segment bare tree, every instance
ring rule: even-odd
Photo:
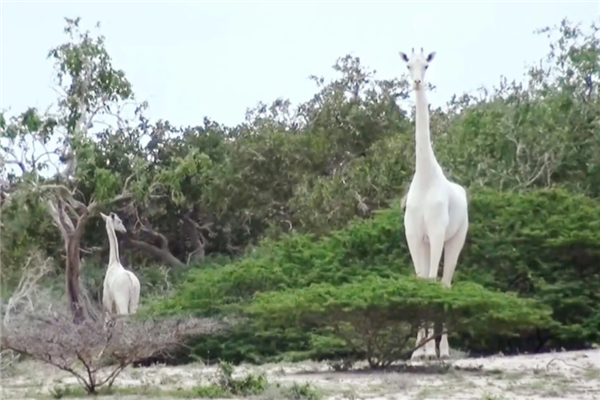
[[[2,308],[1,312],[3,315],[2,321],[6,325],[10,323],[11,314],[22,312],[32,312],[35,306],[34,302],[36,298],[39,299],[38,281],[51,270],[50,262],[51,258],[44,259],[39,251],[34,251],[26,260],[21,278],[16,288],[6,303],[1,304]],[[0,355],[0,371],[4,372],[9,367],[15,362],[19,360],[20,355],[13,350],[3,351]]]
[[[23,272],[20,280],[15,290],[7,302],[5,307],[2,303],[3,323],[7,325],[10,321],[11,313],[25,310],[29,312],[33,311],[34,307],[34,299],[38,293],[38,281],[51,270],[51,258],[44,259],[39,251],[34,251],[27,259],[23,268]]]
[[[137,360],[170,351],[183,343],[187,337],[213,333],[226,327],[225,323],[216,319],[197,318],[175,319],[177,318],[161,319],[120,318],[106,325],[103,318],[89,318],[76,324],[67,309],[56,307],[50,307],[44,310],[40,309],[33,313],[24,313],[13,316],[7,324],[3,324],[0,351],[10,350],[48,364],[73,375],[89,394],[94,394],[102,386],[112,386],[115,380],[122,371]],[[92,312],[101,313],[102,309],[93,307]]]

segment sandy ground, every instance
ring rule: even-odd
[[[271,384],[288,385],[310,383],[320,394],[323,400],[359,399],[432,400],[460,399],[495,400],[557,400],[561,399],[592,400],[600,399],[600,350],[585,351],[552,353],[536,355],[500,356],[485,358],[467,358],[448,361],[449,368],[442,368],[436,363],[414,363],[401,367],[395,372],[356,371],[352,372],[333,372],[326,363],[269,364],[261,366],[236,366],[234,376],[264,373]],[[172,394],[174,390],[209,384],[216,374],[216,367],[207,367],[201,364],[192,364],[181,367],[154,366],[146,368],[127,368],[115,382],[116,387],[125,390],[129,393],[107,395],[100,398],[132,400],[150,398],[175,399],[183,397]],[[0,398],[5,399],[35,399],[52,398],[50,392],[58,387],[74,387],[76,381],[69,375],[42,364],[30,362],[18,363],[10,376],[3,376],[1,380],[2,389]],[[268,391],[254,398],[261,399],[283,400],[280,394]],[[143,386],[152,388],[146,390],[146,394],[130,394]]]

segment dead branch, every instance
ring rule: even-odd
[[[20,169],[23,175],[27,172],[23,153],[19,158],[16,154],[14,150],[7,146],[2,148],[4,154],[2,154],[2,168],[6,165],[17,165]]]
[[[39,252],[35,252],[28,257],[25,264],[21,278],[15,290],[5,305],[2,303],[3,321],[5,325],[10,323],[11,314],[24,311],[29,312],[33,311],[35,306],[34,301],[36,295],[38,295],[38,281],[51,270],[50,265],[51,258],[47,258],[45,261]],[[20,359],[20,354],[10,350],[1,352],[0,361],[0,371],[4,371]]]
[[[157,243],[157,247],[162,250],[168,250],[169,247],[168,240],[164,235],[148,226],[141,226],[140,231],[150,237],[153,242]]]
[[[21,355],[13,351],[8,350],[10,351],[2,351],[0,357],[0,372],[4,375],[5,375],[7,370],[21,358]]]
[[[29,306],[27,311],[32,312],[34,307],[32,297],[36,291],[38,281],[51,270],[50,261],[53,260],[49,257],[44,261],[39,253],[35,252],[27,258],[21,278],[14,292],[8,300],[6,305],[3,310],[4,314],[3,320],[4,324],[9,324],[11,313],[17,310],[22,303],[25,303]]]
[[[360,211],[364,215],[368,214],[369,208],[367,204],[365,203],[366,197],[361,196],[356,190],[355,193],[355,197],[357,201],[357,206]]]
[[[167,268],[163,265],[159,266],[159,270],[163,277],[165,285],[164,286],[163,292],[168,295],[171,291],[172,287],[171,282],[169,276],[169,269]]]
[[[241,253],[243,250],[244,249],[240,246],[233,245],[231,242],[231,237],[228,237],[227,240],[226,247],[230,254],[241,254]]]
[[[59,229],[63,238],[67,237],[74,229],[72,223],[68,226],[63,225],[58,208],[53,201],[47,200],[48,211],[55,224]]]
[[[184,215],[183,224],[184,228],[190,239],[193,249],[188,255],[186,264],[188,264],[193,260],[204,260],[205,256],[205,251],[208,241],[202,232],[207,230],[209,237],[214,237],[216,234],[211,228],[213,224],[212,222],[200,225],[191,217],[195,213],[191,211]]]
[[[188,337],[213,333],[228,327],[226,322],[213,319],[199,318],[176,319],[178,318],[143,320],[134,316],[122,317],[106,325],[103,318],[88,319],[80,323],[75,323],[68,311],[54,309],[46,311],[15,315],[9,322],[3,324],[0,350],[11,350],[19,354],[23,354],[72,374],[89,393],[96,393],[98,388],[104,385],[111,386],[121,371],[139,359],[155,356],[159,353],[170,351],[184,342]],[[100,308],[95,308],[94,312],[101,314]]]
[[[92,216],[99,204],[94,199],[87,205],[75,199],[73,191],[69,190],[65,185],[57,184],[48,184],[35,187],[39,191],[55,191],[55,200],[51,199],[47,200],[47,204],[49,213],[65,239],[70,236],[80,237],[83,233],[87,221]],[[125,200],[130,200],[133,196],[126,191],[126,186],[133,175],[127,178],[123,192],[112,199],[107,203],[111,204]]]
[[[556,362],[554,361],[559,361],[563,363],[567,366],[572,368],[576,368],[586,371],[588,371],[592,369],[572,364],[569,363],[564,360],[557,358],[553,358],[547,363],[546,368],[548,370],[549,370],[552,363]]]

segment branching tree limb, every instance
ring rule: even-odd
[[[24,312],[33,312],[35,307],[34,303],[36,295],[38,295],[38,281],[51,270],[51,258],[43,259],[40,253],[36,251],[27,258],[20,281],[13,293],[9,298],[6,305],[2,304],[2,310],[3,316],[2,320],[4,325],[10,324],[11,320],[11,315],[14,313],[18,314]],[[20,355],[12,351],[3,351],[0,357],[0,371],[3,371],[19,359]]]
[[[23,302],[27,305],[26,310],[29,312],[33,311],[33,297],[36,293],[38,281],[51,270],[51,257],[44,260],[39,252],[35,252],[27,258],[21,278],[14,292],[8,300],[3,312],[3,323],[7,325],[10,321],[11,313],[17,310]]]
[[[194,260],[204,261],[205,256],[206,246],[208,242],[207,238],[204,236],[203,231],[207,231],[209,236],[213,236],[217,234],[210,228],[214,225],[211,222],[201,225],[196,222],[194,217],[198,214],[194,211],[190,211],[183,217],[183,227],[191,242],[192,250],[188,255],[187,260],[187,264]]]
[[[46,202],[50,216],[61,233],[65,245],[66,261],[65,277],[67,290],[67,295],[72,312],[75,321],[80,322],[86,317],[80,299],[81,295],[79,285],[80,263],[80,243],[87,223],[99,205],[94,199],[87,205],[76,199],[74,193],[65,186],[57,184],[35,186],[40,193],[51,191],[55,194]],[[108,204],[128,199],[132,196],[125,191],[106,203]]]
[[[79,324],[75,323],[68,312],[62,312],[58,309],[15,315],[9,322],[3,324],[0,350],[11,350],[51,365],[73,375],[89,394],[94,394],[102,386],[111,386],[123,369],[140,359],[154,356],[162,352],[168,352],[184,342],[187,337],[216,332],[227,327],[224,322],[211,319],[160,319],[142,320],[135,318],[122,318],[106,326],[103,318],[94,318],[88,319]],[[101,313],[101,309],[95,309],[91,312]]]
[[[152,228],[150,224],[144,217],[140,217],[135,206],[130,205],[127,212],[135,221],[131,230],[125,235],[124,245],[144,253],[163,262],[170,267],[181,267],[185,265],[182,261],[173,255],[170,249],[168,238],[164,235]]]
[[[179,267],[184,266],[184,263],[182,262],[171,253],[167,246],[156,246],[142,241],[127,237],[125,241],[125,245],[139,250],[144,252],[164,262],[172,267]],[[161,234],[153,231],[151,232],[156,233],[164,238],[165,237]]]

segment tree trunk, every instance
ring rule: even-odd
[[[189,237],[192,249],[192,251],[188,255],[187,265],[192,261],[204,261],[205,257],[205,247],[206,243],[200,238],[200,234],[193,219],[191,218],[196,218],[197,212],[193,211],[188,215],[184,216],[183,223],[183,228],[185,232]]]
[[[74,322],[78,324],[82,322],[85,318],[84,306],[81,303],[81,291],[79,283],[80,261],[80,239],[71,235],[66,241],[66,269],[65,274],[66,280],[67,296]]]

